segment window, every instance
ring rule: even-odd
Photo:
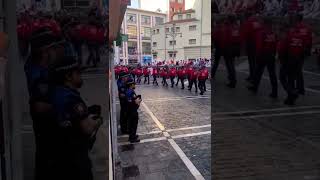
[[[170,41],[169,43],[172,47],[172,45],[176,45],[176,41],[174,40],[175,41]]]
[[[142,35],[142,39],[145,40],[151,40],[151,28],[147,27],[143,27],[141,35]]]
[[[153,59],[157,59],[157,54],[153,54]]]
[[[171,58],[176,57],[176,53],[169,53],[169,57]]]
[[[180,27],[176,27],[176,32],[180,32]]]
[[[196,39],[189,39],[189,44],[196,44]]]
[[[136,15],[134,14],[127,14],[127,22],[132,23],[136,23]]]
[[[178,15],[178,20],[182,20],[183,19],[183,15]]]
[[[145,54],[151,54],[151,43],[149,42],[142,42],[142,53]]]
[[[159,17],[155,17],[155,24],[158,25],[159,25],[164,23],[164,18]]]
[[[159,34],[160,33],[158,28],[157,30],[157,34]]]
[[[174,34],[175,30],[174,27],[171,27],[171,32],[173,32]]]
[[[166,28],[166,32],[169,32],[169,28]]]
[[[157,47],[157,42],[153,42],[153,47]]]
[[[191,25],[193,26],[189,26],[189,31],[195,31],[196,29],[196,25]]]
[[[137,42],[133,41],[128,41],[128,54],[131,55],[136,55],[137,53]]]
[[[142,15],[141,18],[141,23],[144,25],[150,25],[151,23],[151,17],[150,16],[146,16]]]
[[[156,30],[153,30],[153,35],[157,34],[156,33]]]
[[[131,39],[136,39],[137,37],[137,27],[136,26],[128,25],[128,37]]]
[[[191,14],[187,14],[187,19],[191,19]]]

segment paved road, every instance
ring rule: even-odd
[[[213,168],[213,179],[218,180],[258,180],[289,180],[320,179],[320,156],[319,152],[320,148],[320,80],[320,71],[317,67],[314,59],[310,58],[306,61],[305,68],[305,82],[307,89],[306,95],[299,98],[296,105],[292,107],[284,106],[283,102],[286,96],[280,84],[279,99],[275,100],[270,99],[268,95],[271,91],[269,79],[264,79],[257,95],[250,93],[246,88],[247,83],[244,81],[248,74],[247,62],[244,60],[237,60],[237,74],[239,81],[237,89],[230,89],[225,86],[226,78],[226,71],[224,67],[219,68],[214,84],[215,88],[213,102],[213,109],[212,117],[213,121],[214,137],[212,146]],[[268,77],[267,72],[264,77]]]
[[[138,132],[140,135],[141,142],[133,145],[127,144],[128,137],[119,135],[119,151],[121,160],[122,170],[119,174],[118,179],[171,180],[185,180],[202,179],[211,180],[211,121],[210,117],[211,103],[211,89],[209,84],[207,84],[207,91],[204,96],[200,96],[193,91],[181,90],[180,87],[166,87],[160,86],[158,87],[151,85],[138,85],[136,89],[137,93],[142,95],[143,101],[139,111],[139,123]]]

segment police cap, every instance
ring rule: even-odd
[[[129,86],[133,84],[135,84],[134,80],[130,78],[126,83],[127,86]]]

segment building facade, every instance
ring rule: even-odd
[[[169,14],[168,12],[169,21],[172,21],[173,19],[173,17],[174,13],[178,12],[182,12],[185,11],[185,0],[168,0],[169,2],[169,12],[168,10]]]
[[[119,60],[124,64],[133,64],[140,63],[144,64],[152,61],[151,44],[152,35],[151,31],[152,27],[165,23],[167,17],[165,13],[161,13],[131,8],[128,8],[126,12],[125,17],[122,23],[121,33],[128,35],[128,41],[122,43],[121,47],[119,47],[120,55]]]
[[[204,3],[212,2],[209,0],[202,0],[204,5],[201,5],[201,0],[195,2],[193,9],[186,10],[182,12],[178,12],[174,13],[172,21],[166,23],[162,25],[155,26],[152,30],[152,53],[154,61],[172,60],[176,61],[185,60],[194,60],[200,58],[204,58],[211,59],[211,15],[210,6]]]

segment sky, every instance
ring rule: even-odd
[[[141,8],[146,10],[155,11],[159,8],[163,11],[161,12],[166,12],[167,10],[167,4],[169,0],[141,0]],[[186,2],[186,9],[188,9],[192,8],[195,0],[185,0]],[[138,0],[131,0],[131,7],[136,8],[138,8]]]

